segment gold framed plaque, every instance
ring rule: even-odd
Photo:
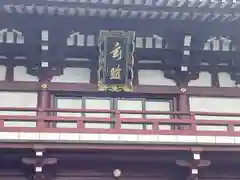
[[[133,91],[133,74],[135,47],[134,41],[135,39],[135,32],[131,31],[123,32],[125,31],[109,31],[101,30],[100,35],[98,41],[99,54],[98,75],[98,91]]]

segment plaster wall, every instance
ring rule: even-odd
[[[63,74],[59,76],[54,76],[51,81],[52,82],[65,83],[90,83],[90,69],[86,68],[70,67],[68,67],[63,69]],[[157,70],[139,70],[138,73],[138,81],[139,85],[158,86],[176,86],[176,82],[172,80],[165,77],[163,71]],[[27,74],[27,68],[23,66],[17,66],[15,67],[14,68],[14,73],[13,75],[14,81],[36,82],[40,81],[38,77]],[[200,72],[199,74],[199,78],[195,80],[191,80],[188,84],[188,86],[203,87],[211,87],[211,74],[208,72]],[[218,75],[219,83],[220,87],[236,87],[235,81],[231,80],[230,74],[225,72],[219,72]],[[4,81],[6,78],[6,67],[4,66],[0,66],[0,81]]]
[[[25,81],[32,82],[30,81],[37,82],[39,81],[39,80],[37,76],[34,76],[27,74],[27,68],[23,66],[18,66],[14,67],[14,76],[13,74],[14,81]]]
[[[68,83],[89,83],[90,81],[90,69],[86,68],[69,67],[65,68],[64,69],[63,74],[59,76],[55,76],[53,77],[51,82]]]
[[[199,78],[195,80],[191,80],[188,84],[188,86],[203,87],[211,87],[212,85],[212,76],[209,72],[205,72],[203,71],[199,73]],[[231,77],[229,73],[225,72],[219,72],[218,75],[219,86],[222,87],[236,87],[235,81],[231,80]]]
[[[211,74],[208,72],[201,72],[199,73],[199,77],[198,79],[189,81],[188,86],[204,87],[211,87]]]
[[[219,86],[222,87],[236,87],[235,81],[231,80],[231,77],[229,73],[223,72],[219,72],[221,73],[218,73],[219,82]]]
[[[202,112],[227,113],[239,113],[239,108],[240,98],[231,98],[211,97],[190,97],[189,99],[190,109],[191,111],[196,112]],[[232,116],[234,117],[226,116],[214,116],[196,115],[196,119],[201,120],[217,120],[215,121],[230,120],[239,121],[240,117],[238,117]],[[208,125],[200,126],[199,124],[198,129],[199,130],[210,130],[208,131],[215,130],[225,131],[227,130],[227,126],[223,125],[216,126],[210,125],[206,126]],[[237,127],[236,125],[235,130],[240,130],[238,126]]]
[[[37,107],[37,93],[35,92],[0,92],[0,107],[20,107],[33,108]],[[12,120],[10,121],[4,121],[4,126],[9,127],[34,127],[36,126],[36,122],[34,121],[26,121]],[[36,112],[20,111],[2,111],[1,110],[0,115],[21,115],[32,116],[36,115]]]
[[[0,81],[4,81],[6,76],[6,67],[2,65],[0,67]]]
[[[165,77],[163,71],[157,70],[140,70],[139,69],[138,74],[139,85],[148,85],[161,86],[159,85],[166,86],[176,86],[176,83],[172,80]]]

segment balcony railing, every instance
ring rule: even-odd
[[[198,135],[231,136],[240,136],[240,113],[221,113],[199,112],[170,112],[148,111],[136,111],[130,110],[126,111],[110,110],[104,110],[94,109],[90,110],[82,109],[64,109],[50,108],[46,109],[34,108],[26,108],[0,107],[0,114],[7,111],[8,115],[0,115],[0,126],[1,132],[55,132],[68,133],[72,132],[79,133],[105,133],[112,134],[110,133],[131,134],[148,134],[171,135]],[[57,116],[56,113],[81,113],[84,115],[78,116]],[[36,115],[11,115],[14,111],[14,114],[17,112],[35,112]],[[132,125],[140,124],[142,128],[127,128],[122,126],[127,124]],[[143,117],[141,118],[128,118],[126,114],[137,114]],[[73,126],[64,126],[58,127],[56,123],[73,123]],[[90,128],[85,125],[89,123],[94,123],[95,124],[94,128]],[[109,128],[97,126],[101,124],[109,124]],[[93,114],[96,113],[99,115],[89,117],[83,114]],[[110,115],[107,117],[99,117],[100,113]],[[217,119],[211,120],[211,116],[220,117],[222,118],[218,120]],[[35,125],[28,126],[24,126],[31,121]],[[199,116],[205,116],[204,120],[195,118]],[[227,117],[227,120],[223,120],[222,117]],[[149,115],[154,116],[154,118],[149,118]],[[162,128],[162,126],[168,126],[168,128]],[[216,127],[225,127],[220,129]],[[206,120],[206,116],[210,118]],[[125,117],[122,117],[123,113]],[[235,117],[232,120],[231,117]],[[14,122],[19,122],[15,124]]]

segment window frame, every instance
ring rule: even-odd
[[[147,101],[158,102],[169,102],[169,106],[170,112],[172,111],[176,111],[177,105],[176,97],[174,96],[163,96],[157,95],[157,96],[142,94],[137,95],[137,94],[132,95],[126,94],[126,96],[120,95],[122,96],[117,96],[113,93],[109,92],[110,93],[99,93],[101,94],[95,93],[89,93],[69,94],[62,93],[60,94],[51,94],[52,98],[51,108],[57,108],[57,103],[58,99],[71,99],[76,98],[82,100],[82,108],[86,110],[86,100],[89,99],[106,99],[110,100],[110,109],[113,110],[117,110],[118,104],[118,100],[122,100],[126,99],[138,101],[140,100],[142,103],[142,110],[145,111],[146,109],[146,103]],[[56,122],[51,122],[51,127],[56,127]],[[147,129],[147,124],[143,124],[143,130]],[[110,115],[114,122],[116,120],[113,114]],[[111,123],[111,127],[109,128],[114,128],[114,123]],[[146,114],[142,115],[142,118],[146,118]],[[85,113],[82,113],[82,116],[85,117]],[[172,115],[170,115],[170,119],[171,118],[175,117]],[[56,113],[52,114],[56,116]],[[174,128],[174,125],[170,127]]]

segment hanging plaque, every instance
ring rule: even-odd
[[[135,32],[131,31],[123,32],[125,31],[109,31],[101,30],[99,38],[99,55],[98,78],[98,91],[133,91],[133,86],[132,84],[133,78],[134,54],[135,50],[134,39],[135,41]]]

